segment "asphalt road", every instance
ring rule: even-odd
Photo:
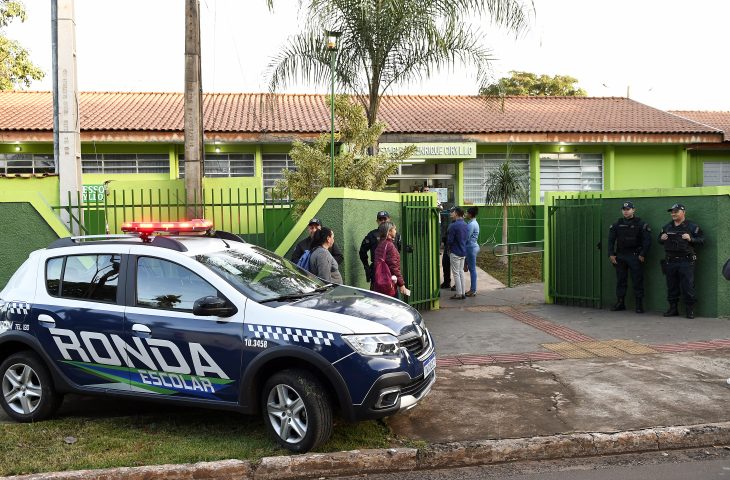
[[[730,479],[730,450],[727,446],[701,449],[587,458],[555,461],[531,462],[524,462],[447,470],[404,472],[383,475],[365,475],[353,477],[336,477],[342,480],[368,479],[374,480],[550,480],[689,480]]]

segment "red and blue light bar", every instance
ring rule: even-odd
[[[207,232],[213,228],[213,221],[202,219],[194,219],[189,221],[169,222],[126,222],[122,223],[121,228],[122,232],[129,233],[138,233],[144,235],[149,235],[158,232],[173,232],[177,233],[198,232]]]

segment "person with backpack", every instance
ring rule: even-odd
[[[397,293],[396,286],[402,295],[407,295],[408,291],[401,273],[400,266],[400,255],[394,241],[397,235],[397,229],[393,223],[387,221],[381,223],[378,229],[378,236],[379,242],[374,254],[372,290],[387,295],[395,297]],[[393,279],[395,276],[395,284]]]
[[[322,222],[317,218],[311,218],[307,227],[308,236],[299,242],[297,244],[292,254],[291,259],[292,262],[300,266],[300,261],[305,252],[310,250],[312,239],[315,233],[322,228]],[[330,250],[331,255],[333,256],[339,265],[342,265],[344,261],[344,256],[339,248],[337,244],[333,244]]]
[[[333,283],[342,284],[343,280],[339,271],[339,267],[338,263],[332,255],[330,251],[334,243],[334,233],[328,227],[322,227],[314,233],[311,244],[311,252],[309,256],[309,271],[323,280]]]

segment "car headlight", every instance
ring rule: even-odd
[[[382,355],[395,355],[399,350],[399,343],[397,338],[390,334],[376,334],[372,335],[343,335],[342,338],[356,351],[361,354],[373,356]]]

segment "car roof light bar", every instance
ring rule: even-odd
[[[189,221],[169,222],[161,222],[157,221],[143,222],[124,222],[121,226],[121,230],[126,233],[138,233],[144,242],[148,242],[150,234],[159,232],[174,233],[205,232],[211,231],[213,227],[212,221],[201,219],[194,219]]]

